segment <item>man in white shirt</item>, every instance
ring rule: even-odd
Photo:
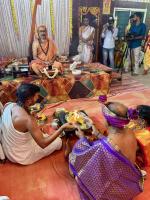
[[[110,65],[110,67],[114,69],[115,68],[114,59],[114,53],[115,45],[115,41],[117,38],[118,32],[118,28],[114,27],[114,21],[113,17],[109,17],[108,22],[108,23],[103,26],[102,34],[101,37],[104,38],[103,49],[103,64],[107,66],[108,66],[107,59],[108,61],[108,57],[109,57]]]

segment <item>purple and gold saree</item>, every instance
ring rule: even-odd
[[[104,136],[103,138],[95,142],[90,142],[85,138],[80,139],[75,145],[71,154],[70,153],[69,162],[70,169],[75,176],[76,181],[79,189],[81,199],[84,200],[131,200],[141,192],[142,192],[142,176],[140,170],[134,165],[124,156],[113,147],[111,145]]]

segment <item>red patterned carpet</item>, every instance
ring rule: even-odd
[[[67,163],[64,158],[64,151],[59,151],[32,165],[28,166],[22,166],[10,163],[7,163],[3,165],[0,165],[0,195],[7,195],[13,200],[80,200],[77,188],[74,180],[69,176],[68,167]],[[86,111],[88,115],[92,118],[95,123],[102,120],[100,112],[100,105],[96,98],[92,99],[82,99],[70,100],[61,104],[50,105],[43,111],[47,116],[51,117],[53,113],[57,107],[64,107],[68,109],[82,109]],[[123,94],[119,94],[108,99],[110,101],[118,101],[123,103],[128,106],[132,106],[140,104],[150,104],[150,90],[149,89],[140,92],[138,91]],[[148,175],[144,185],[144,192],[135,199],[137,200],[150,200],[150,168],[147,168]]]

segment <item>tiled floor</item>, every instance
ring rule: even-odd
[[[143,75],[143,66],[142,68],[141,66],[140,71],[138,76],[133,76],[134,79],[144,84],[145,86],[150,87],[150,70],[149,73],[147,75]],[[128,74],[130,74],[129,72]]]

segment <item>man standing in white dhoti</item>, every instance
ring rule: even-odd
[[[78,50],[80,58],[79,60],[85,63],[89,63],[92,62],[93,54],[94,47],[93,46],[95,34],[95,28],[89,25],[89,20],[88,18],[84,18],[83,21],[83,27],[82,25],[79,29],[79,43]]]
[[[49,136],[45,137],[39,128],[34,118],[29,115],[28,110],[29,107],[37,102],[38,96],[40,89],[39,87],[33,84],[24,83],[18,88],[17,93],[17,103],[10,103],[4,107],[3,113],[1,118],[2,118],[1,130],[2,130],[1,140],[2,146],[4,153],[9,160],[15,163],[18,163],[24,165],[28,165],[33,163],[39,160],[44,157],[49,155],[56,150],[61,149],[62,145],[62,141],[59,136],[64,129],[69,128],[74,126],[69,124],[65,124],[62,126],[55,132]]]

